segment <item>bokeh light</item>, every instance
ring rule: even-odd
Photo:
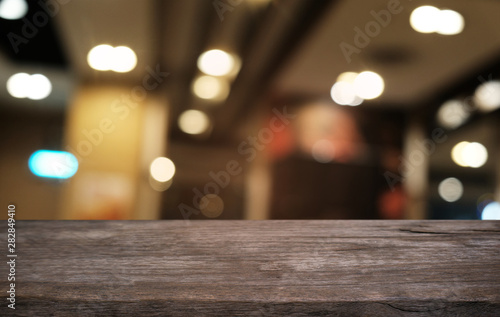
[[[7,81],[7,89],[10,95],[16,98],[26,98],[28,92],[26,88],[28,84],[30,79],[30,75],[26,73],[19,73],[12,75]]]
[[[217,76],[224,76],[229,74],[234,71],[236,65],[235,58],[231,55],[221,50],[216,49],[207,51],[199,56],[197,64],[199,69],[203,72],[208,75]]]
[[[357,75],[353,83],[355,90],[357,96],[364,99],[373,99],[379,97],[383,93],[384,89],[384,81],[381,76],[374,72],[368,71],[364,71]]]
[[[90,50],[87,56],[87,60],[90,67],[96,70],[103,71],[109,71],[109,70],[122,73],[124,72],[128,72],[135,68],[137,61],[137,57],[133,50],[128,47],[124,46],[113,47],[107,44],[103,44],[97,46]]]
[[[410,16],[410,24],[415,31],[422,33],[431,33],[435,32],[444,35],[453,35],[461,33],[464,28],[464,17],[459,13],[452,10],[441,10],[432,6],[422,6],[415,9]]]
[[[440,10],[438,17],[437,23],[436,32],[443,35],[453,35],[458,34],[462,32],[464,28],[464,19],[462,15],[455,11],[451,10]]]
[[[500,81],[489,81],[481,84],[476,90],[474,96],[474,101],[480,111],[488,112],[500,108]]]
[[[36,74],[30,75],[26,73],[18,73],[11,76],[8,80],[6,85],[8,91],[10,95],[16,98],[28,98],[34,100],[40,100],[45,98],[49,96],[52,91],[52,85],[49,79],[45,76],[41,74]]]
[[[440,183],[438,187],[438,192],[441,198],[446,201],[449,202],[454,202],[458,200],[462,197],[463,191],[463,186],[461,182],[456,178],[452,177],[448,178],[447,178]]]
[[[229,92],[229,85],[226,79],[209,76],[201,76],[196,78],[192,86],[192,90],[199,98],[218,101],[224,100],[227,96]]]
[[[431,33],[436,31],[440,12],[438,8],[431,6],[422,6],[417,8],[411,13],[410,18],[410,24],[413,29],[421,33]]]
[[[178,125],[181,130],[186,133],[195,135],[203,133],[207,131],[210,126],[210,120],[206,114],[201,111],[197,110],[187,110],[180,115],[178,119]]]
[[[340,105],[345,105],[356,106],[361,104],[363,100],[356,95],[354,87],[352,84],[345,82],[338,82],[333,85],[330,93],[333,101]]]
[[[440,125],[448,129],[455,129],[461,125],[469,118],[470,114],[462,102],[458,100],[448,100],[441,106],[437,114],[437,119]]]
[[[500,220],[500,203],[495,201],[491,202],[485,206],[483,210],[482,209],[481,218],[483,220]]]
[[[456,164],[463,167],[467,167],[478,168],[484,165],[488,158],[488,152],[486,148],[480,143],[476,142],[472,142],[462,141],[454,146],[451,153],[451,157]]]
[[[66,179],[71,177],[78,171],[78,161],[74,155],[68,152],[47,150],[38,150],[31,155],[28,162],[29,168],[34,175],[41,177],[47,178]]]
[[[464,147],[462,151],[462,158],[464,163],[468,166],[473,168],[477,168],[483,166],[486,162],[488,157],[488,153],[486,148],[481,144],[477,142],[471,142]]]
[[[134,51],[128,47],[124,46],[119,46],[114,48],[113,55],[113,62],[111,70],[122,73],[124,72],[128,72],[134,69],[137,63],[137,59],[136,55]]]
[[[24,17],[28,11],[28,5],[26,0],[2,0],[0,3],[0,18],[11,20],[15,20],[20,19]]]
[[[95,47],[90,50],[87,56],[87,60],[90,67],[96,70],[102,71],[106,71],[111,69],[114,49],[112,46],[103,44],[104,45],[99,45]]]
[[[340,105],[344,105],[355,106],[360,105],[363,101],[363,99],[356,95],[356,92],[353,84],[355,79],[358,74],[354,72],[344,72],[338,76],[337,81],[332,87],[330,93],[333,101]]]
[[[458,165],[463,167],[467,167],[468,166],[466,162],[463,159],[463,155],[462,157],[463,149],[470,143],[466,141],[462,141],[454,146],[451,152],[451,156],[453,161]]]
[[[153,179],[157,181],[162,183],[167,182],[171,180],[175,174],[176,169],[174,163],[169,159],[165,157],[159,157],[154,159],[150,166],[150,174]]]
[[[50,95],[51,91],[52,91],[52,87],[51,83],[47,77],[41,74],[35,74],[31,76],[27,89],[28,91],[28,98],[34,100],[40,100],[45,98]]]

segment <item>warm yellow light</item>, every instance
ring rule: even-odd
[[[477,142],[469,142],[463,141],[454,146],[451,153],[453,161],[458,165],[464,167],[468,167],[477,168],[483,166],[486,162],[488,158],[488,153],[486,148],[481,144]]]
[[[34,100],[40,100],[45,98],[49,96],[52,91],[52,85],[49,79],[45,76],[41,74],[35,74],[31,75],[24,73],[17,73],[10,77],[7,82],[7,90],[13,97],[18,98],[28,98]]]
[[[184,132],[190,134],[194,134],[194,135],[203,133],[207,131],[210,126],[210,120],[206,114],[200,111],[196,110],[187,110],[182,113],[179,117],[178,122],[179,128]]]
[[[346,82],[352,84],[354,83],[354,81],[358,75],[358,73],[354,72],[344,72],[337,77],[337,82]]]
[[[357,75],[353,83],[355,91],[357,96],[364,99],[373,99],[379,97],[383,93],[384,89],[384,81],[381,76],[374,72],[368,71],[364,71]]]
[[[422,33],[431,33],[435,32],[444,35],[453,35],[461,33],[464,27],[464,20],[461,14],[452,10],[441,10],[432,6],[422,6],[415,9],[410,16],[410,24],[415,31]]]
[[[87,59],[89,66],[96,70],[103,71],[107,71],[109,70],[122,73],[124,72],[128,72],[135,68],[137,61],[137,57],[133,50],[128,47],[124,46],[113,47],[109,45],[103,44],[104,45],[99,45],[90,50],[87,56]]]
[[[113,55],[113,63],[111,69],[116,72],[128,72],[134,69],[137,63],[137,59],[136,55],[133,50],[128,47],[124,46],[119,46],[114,48]]]
[[[98,45],[89,51],[88,56],[87,54],[87,59],[89,66],[96,70],[102,71],[106,71],[111,69],[114,49],[111,45]]]
[[[469,167],[476,168],[483,166],[486,162],[488,157],[487,149],[481,144],[477,142],[471,142],[464,147],[462,151],[462,159]]]
[[[441,10],[439,13],[439,17],[437,21],[436,32],[443,35],[453,35],[461,33],[464,27],[464,20],[462,15],[455,11],[451,10]]]
[[[52,90],[52,86],[51,83],[47,77],[41,74],[33,74],[30,79],[28,88],[27,86],[28,94],[27,98],[34,100],[40,100],[45,98],[49,96]]]
[[[431,33],[436,31],[440,13],[440,11],[438,8],[431,6],[422,6],[417,8],[411,13],[410,18],[410,24],[415,31],[422,33]]]
[[[219,101],[224,100],[227,96],[229,92],[229,85],[226,80],[222,78],[218,78],[210,76],[199,76],[193,83],[192,90],[199,98]]]
[[[27,97],[27,93],[26,84],[27,86],[30,80],[30,75],[26,73],[18,73],[13,75],[7,80],[7,89],[10,95],[16,98],[25,98]]]
[[[463,167],[467,167],[468,166],[466,162],[464,160],[462,155],[463,151],[463,149],[470,143],[466,141],[462,141],[454,146],[451,152],[451,156],[453,161],[458,165]]]
[[[163,183],[170,181],[173,177],[176,171],[174,163],[169,159],[165,157],[159,157],[154,159],[150,166],[150,173],[152,178],[157,181]]]
[[[234,71],[236,65],[235,58],[231,55],[221,50],[216,49],[207,51],[200,55],[198,59],[198,68],[203,72],[208,75],[217,76],[222,76],[227,75]]]

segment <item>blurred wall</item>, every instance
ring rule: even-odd
[[[134,204],[136,196],[139,173],[138,169],[140,154],[139,146],[142,126],[141,121],[143,113],[144,102],[140,102],[131,98],[131,87],[121,86],[101,86],[83,86],[78,89],[69,108],[66,129],[66,149],[75,155],[79,162],[79,170],[65,186],[60,217],[64,219],[127,219],[132,218]]]

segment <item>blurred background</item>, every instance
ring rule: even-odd
[[[141,0],[0,0],[0,201],[3,208],[15,203],[18,219],[500,219],[500,18],[500,1],[318,0]]]

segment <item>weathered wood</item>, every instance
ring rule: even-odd
[[[18,221],[17,225],[16,310],[8,309],[5,299],[0,315],[35,316],[104,316],[121,315],[154,316],[361,316],[500,316],[500,222],[487,221],[180,221]],[[2,277],[7,275],[6,264],[0,266]]]

